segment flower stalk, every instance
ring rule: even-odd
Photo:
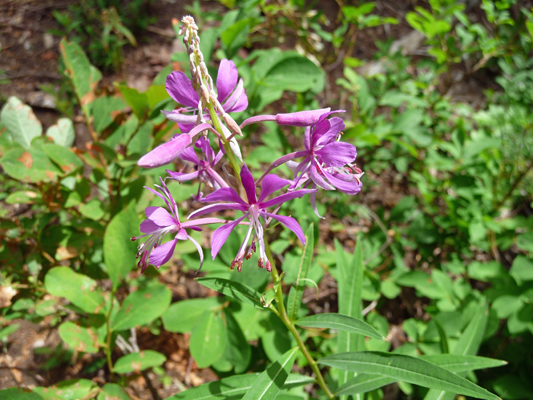
[[[272,255],[268,241],[265,240],[266,253],[270,262],[273,267],[271,273],[274,284],[274,289],[276,293],[278,312],[277,314],[295,339],[302,353],[308,362],[313,372],[315,373],[317,382],[321,388],[326,393],[327,398],[331,400],[335,398],[331,391],[327,385],[323,376],[316,362],[307,349],[302,339],[293,322],[289,319],[284,305],[282,289],[280,282],[280,277],[277,271]]]

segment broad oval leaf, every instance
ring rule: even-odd
[[[360,373],[367,373],[385,376],[410,383],[439,390],[443,390],[487,400],[499,400],[498,396],[493,394],[469,381],[450,372],[445,369],[420,359],[404,355],[376,352],[358,352],[356,353],[344,353],[328,356],[318,361],[319,364]]]
[[[97,400],[131,400],[125,391],[119,384],[108,383],[103,386],[102,391],[98,395]]]
[[[64,147],[57,144],[50,143],[43,145],[43,149],[47,156],[60,167],[63,173],[67,174],[71,173],[75,171],[83,166],[83,162],[69,149]]]
[[[33,393],[30,389],[24,388],[20,388],[12,387],[4,390],[0,390],[0,398],[4,400],[44,400],[38,393]]]
[[[163,323],[166,330],[172,332],[189,333],[200,320],[205,311],[211,310],[221,304],[218,297],[209,297],[207,298],[189,299],[176,302],[169,307],[162,316]]]
[[[87,379],[72,379],[60,382],[51,387],[39,387],[33,388],[34,392],[39,394],[44,400],[76,400],[84,398],[93,398],[89,394],[93,393],[93,397],[99,390],[97,384]]]
[[[33,146],[27,150],[18,147],[9,151],[0,159],[0,163],[8,175],[17,180],[25,182],[50,182],[57,178],[57,176],[62,175],[62,171],[54,164],[42,149]]]
[[[63,341],[70,347],[80,352],[95,353],[99,352],[98,334],[95,330],[90,328],[81,326],[71,321],[67,321],[59,326],[58,332]]]
[[[286,353],[277,361],[269,365],[265,371],[261,373],[250,389],[243,398],[243,400],[255,400],[259,399],[264,400],[270,400],[275,399],[285,382],[294,363],[298,347],[290,350]]]
[[[203,285],[227,296],[235,299],[252,306],[262,309],[264,308],[261,302],[261,294],[252,288],[241,283],[221,278],[208,278],[198,278],[196,281]]]
[[[46,132],[46,136],[51,137],[55,144],[65,147],[70,148],[74,143],[75,137],[75,133],[74,126],[72,122],[69,118],[60,118],[55,125],[49,127]]]
[[[118,287],[120,283],[136,264],[135,256],[137,251],[137,246],[131,241],[131,237],[135,235],[139,232],[139,221],[134,207],[131,205],[126,208],[115,215],[107,227],[105,233],[103,246],[104,258],[108,274],[113,284],[114,289]]]
[[[339,314],[329,313],[325,313],[323,314],[318,314],[305,317],[295,321],[295,324],[301,326],[317,328],[327,328],[367,336],[378,339],[385,340],[387,339],[371,326],[365,322],[358,319]]]
[[[2,109],[0,115],[0,121],[7,129],[14,140],[26,149],[29,149],[31,144],[32,139],[41,135],[42,133],[42,126],[40,122],[36,117],[32,109],[16,97],[12,96],[8,100],[4,107]]]
[[[199,368],[204,368],[209,366],[216,362],[223,354],[227,343],[227,332],[221,318],[220,313],[206,311],[192,331],[190,339],[190,351]]]
[[[246,392],[250,389],[260,374],[258,373],[252,373],[250,374],[236,375],[216,381],[207,383],[184,391],[166,399],[167,400],[234,400],[241,399]],[[314,378],[298,374],[289,374],[282,389],[289,389],[295,387],[303,386],[314,382]]]
[[[311,223],[306,232],[306,242],[303,255],[300,264],[296,281],[290,291],[287,303],[287,313],[290,320],[293,321],[297,319],[297,315],[300,308],[302,298],[305,287],[305,280],[312,262],[314,246],[314,225]]]
[[[112,330],[116,331],[129,329],[140,325],[149,323],[163,314],[170,304],[172,295],[170,290],[164,285],[159,284],[142,289],[132,293],[125,299],[120,309],[112,322]]]
[[[294,52],[286,52],[283,58],[269,70],[265,78],[265,85],[271,88],[281,90],[287,90],[297,92],[303,92],[312,88],[321,76],[322,72],[314,63],[307,58]]]
[[[45,278],[45,286],[48,292],[54,296],[67,298],[70,302],[84,311],[90,313],[100,313],[105,311],[105,300],[97,286],[96,281],[82,274],[77,273],[73,271],[68,267],[55,267],[48,272]]]
[[[162,354],[156,351],[150,350],[145,350],[135,353],[130,353],[118,359],[113,368],[114,372],[121,374],[125,373],[142,371],[149,368],[162,365],[166,361],[166,357]]]

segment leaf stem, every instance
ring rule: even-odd
[[[265,246],[266,254],[272,266],[272,270],[271,274],[274,282],[274,289],[276,293],[278,311],[278,315],[295,339],[299,347],[314,373],[315,373],[317,382],[325,393],[328,399],[334,399],[335,396],[331,393],[317,364],[307,349],[300,335],[292,321],[289,319],[284,306],[282,288],[280,282],[280,277],[278,274],[272,255],[268,241],[265,240]]]
[[[107,330],[106,345],[105,350],[108,366],[111,376],[113,375],[113,365],[111,356],[112,354],[112,349],[111,345],[112,337],[111,322],[110,320],[114,304],[115,294],[116,289],[112,289],[110,296],[110,302],[111,302],[108,313],[106,315],[106,322]]]

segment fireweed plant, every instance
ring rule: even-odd
[[[143,272],[150,264],[158,268],[170,260],[179,241],[190,240],[199,251],[201,268],[203,261],[202,247],[189,235],[190,230],[200,230],[203,225],[217,226],[211,236],[211,254],[213,261],[237,225],[245,225],[246,234],[230,266],[231,270],[254,267],[245,262],[257,251],[259,267],[267,270],[273,278],[273,294],[262,296],[249,287],[219,278],[210,286],[229,296],[270,311],[277,315],[293,336],[298,346],[270,365],[245,394],[245,399],[273,399],[284,385],[299,349],[315,376],[316,382],[328,399],[369,391],[398,380],[429,387],[435,390],[459,393],[485,399],[497,399],[497,397],[453,372],[461,372],[473,369],[467,366],[476,362],[477,357],[446,354],[426,361],[422,358],[390,353],[355,351],[364,349],[349,338],[354,334],[386,339],[372,327],[354,316],[361,317],[360,313],[344,310],[350,316],[338,314],[322,314],[297,319],[304,287],[293,286],[285,306],[281,282],[270,247],[266,231],[270,223],[276,223],[293,232],[302,244],[306,245],[306,237],[298,221],[292,217],[280,214],[281,205],[308,195],[313,211],[320,217],[316,205],[317,190],[336,190],[355,196],[362,188],[362,170],[355,165],[357,153],[355,145],[341,141],[345,125],[341,116],[344,110],[321,109],[301,112],[252,116],[239,125],[230,114],[248,109],[248,99],[235,64],[230,60],[222,60],[215,85],[208,72],[199,44],[198,28],[193,18],[188,15],[182,19],[183,25],[179,28],[190,59],[191,80],[182,72],[173,72],[167,77],[166,88],[171,97],[183,107],[172,111],[164,111],[166,118],[177,123],[182,132],[140,158],[137,165],[147,168],[161,167],[178,158],[193,167],[168,174],[155,189],[146,188],[163,200],[167,207],[146,207],[146,219],[139,228],[143,234],[131,240],[146,239],[138,248],[138,266]],[[279,125],[305,128],[302,150],[287,154],[277,159],[255,180],[244,159],[237,140],[244,126],[272,120]],[[349,335],[339,336],[338,353],[316,361],[308,350],[297,326],[337,329]],[[173,180],[180,183],[195,180],[199,182],[198,192],[192,198],[202,205],[190,214],[185,222],[179,220],[177,204],[164,182]],[[337,376],[336,391],[331,389],[319,368],[319,364],[342,370]],[[229,210],[240,211],[234,220],[215,218],[216,213]],[[281,165],[286,165],[293,173],[289,180],[275,174]],[[363,276],[344,272],[353,284],[359,285]],[[359,244],[356,250],[362,266],[361,249]],[[168,234],[172,240],[163,243]],[[220,150],[212,149],[215,142]]]
[[[170,259],[178,240],[191,240],[198,249],[202,263],[203,255],[199,244],[187,234],[186,229],[200,229],[199,225],[222,224],[212,233],[211,254],[214,259],[232,231],[240,223],[248,226],[245,238],[231,265],[231,269],[243,270],[243,259],[250,259],[253,252],[259,251],[258,266],[271,273],[276,286],[277,310],[270,304],[268,308],[278,315],[294,336],[300,348],[317,377],[317,382],[329,398],[334,398],[315,361],[310,355],[293,323],[288,318],[284,307],[279,276],[264,231],[273,219],[292,232],[305,245],[305,235],[298,221],[291,217],[278,214],[281,205],[309,194],[316,212],[315,195],[318,188],[326,190],[339,190],[354,195],[360,192],[362,171],[355,166],[356,146],[340,141],[344,124],[340,117],[329,118],[335,111],[324,109],[284,114],[255,116],[238,125],[228,113],[246,110],[248,100],[234,63],[229,60],[222,60],[215,85],[207,70],[199,44],[198,29],[192,17],[185,16],[180,30],[190,58],[191,80],[181,71],[171,73],[167,78],[166,88],[170,96],[180,104],[188,106],[164,113],[169,120],[177,122],[182,132],[142,157],[137,164],[142,167],[151,168],[163,166],[178,158],[193,165],[193,171],[168,172],[167,179],[182,182],[197,180],[214,191],[204,197],[200,189],[194,199],[202,203],[209,203],[189,215],[187,222],[180,223],[176,204],[162,179],[158,191],[146,188],[163,199],[171,213],[161,207],[148,207],[145,212],[147,219],[140,224],[143,235],[131,239],[149,238],[138,247],[139,266],[144,272],[148,262],[158,268]],[[243,159],[236,137],[242,135],[241,128],[247,125],[264,121],[275,121],[280,125],[305,127],[304,150],[289,154],[275,161],[256,182],[253,177]],[[225,156],[237,177],[238,187],[234,188],[215,170]],[[232,221],[215,218],[194,218],[224,210],[240,210],[243,215]],[[269,172],[288,162],[294,174],[291,181]],[[215,154],[209,139],[218,141],[221,149]],[[172,235],[172,240],[161,244],[167,234]],[[195,146],[204,154],[198,157]],[[271,196],[284,189],[285,193]],[[255,190],[260,186],[259,198]]]

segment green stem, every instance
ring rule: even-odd
[[[296,340],[299,347],[314,373],[315,373],[317,382],[330,400],[335,398],[328,387],[320,370],[316,362],[310,354],[294,324],[288,317],[285,309],[282,290],[278,273],[270,249],[269,243],[265,240],[265,248],[267,256],[272,266],[272,270],[271,274],[274,282],[274,289],[276,293],[277,303],[279,316],[282,321]]]
[[[216,113],[212,104],[208,104],[207,107],[209,111],[214,127],[221,135],[221,139],[225,152],[229,159],[231,165],[234,170],[237,177],[240,183],[240,167],[238,162],[232,150],[228,140],[224,136],[222,128],[221,123]]]

